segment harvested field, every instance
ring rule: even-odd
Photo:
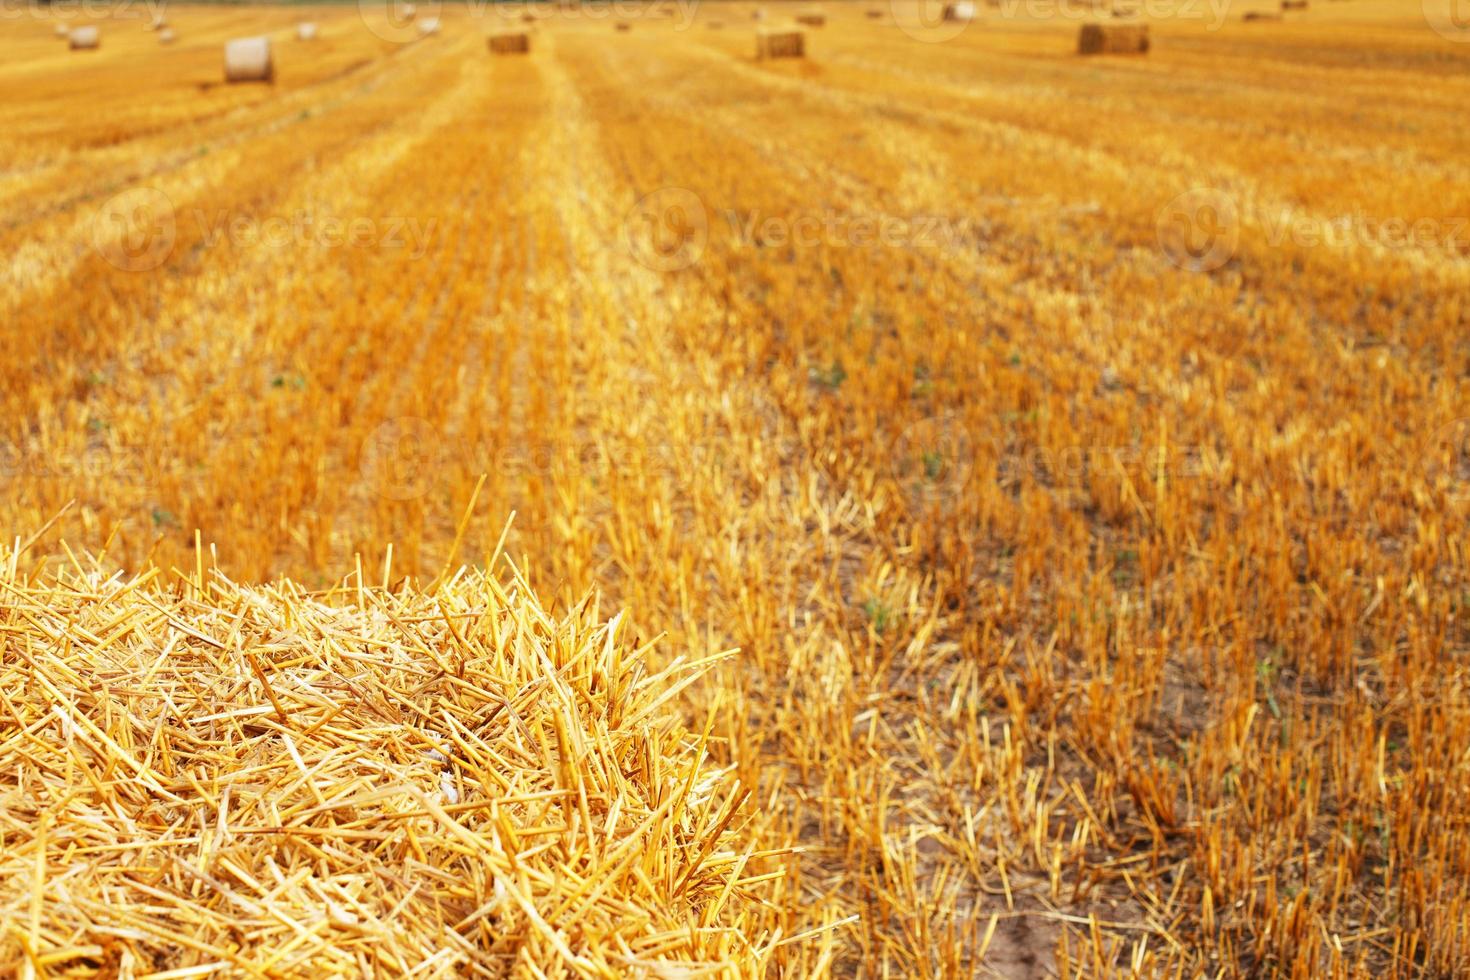
[[[351,6],[169,6],[170,45],[145,29],[152,12],[87,18],[105,43],[72,53],[73,18],[40,7],[1,21],[0,309],[0,976],[355,976],[1227,976],[1453,977],[1470,965],[1470,491],[1470,45],[1413,3],[1323,2],[1266,26],[1243,21],[1263,0],[1211,21],[1141,14],[1147,57],[1077,57],[1079,19],[976,3],[972,16],[829,3],[801,58],[761,58],[755,32],[815,11],[810,3],[648,7],[425,7],[413,21]],[[273,84],[225,85],[220,52],[241,36],[271,39]],[[525,56],[493,57],[487,37],[535,34]]]

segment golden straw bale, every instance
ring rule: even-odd
[[[502,32],[488,36],[488,49],[495,54],[518,54],[530,53],[530,35],[525,32]]]
[[[805,36],[803,32],[795,30],[762,30],[757,32],[757,59],[780,58],[803,58],[805,53]]]
[[[1086,24],[1081,28],[1078,44],[1078,53],[1083,55],[1100,54],[1140,54],[1148,52],[1150,44],[1148,24]]]

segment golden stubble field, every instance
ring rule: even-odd
[[[454,625],[487,602],[590,679],[565,704],[637,703],[597,743],[657,716],[699,738],[712,791],[677,754],[681,799],[709,799],[698,828],[658,835],[669,800],[655,788],[632,817],[580,783],[580,823],[697,852],[688,870],[588,845],[618,871],[600,909],[571,869],[577,834],[539,810],[566,774],[553,761],[522,800],[546,877],[518,865],[529,901],[485,915],[514,879],[466,874],[464,895],[428,871],[393,894],[466,902],[454,946],[357,949],[346,962],[384,972],[698,975],[691,959],[731,976],[1460,975],[1470,968],[1470,192],[1470,44],[1432,27],[1417,3],[1317,0],[1279,22],[1243,22],[1267,3],[1154,5],[1148,56],[1078,58],[1071,7],[982,4],[967,26],[879,3],[763,4],[768,26],[820,5],[803,60],[755,61],[753,4],[626,3],[566,10],[443,6],[436,37],[359,7],[167,7],[177,41],[161,46],[142,3],[97,16],[16,7],[0,25],[0,565],[0,959],[19,972],[132,975],[214,961],[238,975],[316,976],[366,928],[333,912],[262,952],[264,931],[215,925],[208,945],[159,938],[298,894],[326,874],[330,845],[283,833],[273,854],[308,871],[259,881],[218,855],[229,817],[221,771],[97,765],[104,722],[76,727],[89,667],[129,644],[143,664],[130,683],[167,689],[158,660],[281,608],[231,696],[252,717],[279,718],[321,774],[353,740],[324,703],[309,725],[277,701],[292,629],[320,621],[320,643],[440,620],[434,644],[471,644]],[[154,780],[171,805],[210,813],[155,848],[70,843],[60,827],[116,819],[121,784]],[[702,664],[700,681],[636,698],[586,596],[650,664]],[[263,32],[274,39],[273,85],[222,85],[222,41]],[[167,644],[105,608],[115,588],[155,567],[147,594]],[[648,939],[601,959],[576,944],[618,917]],[[535,682],[536,664],[520,662],[458,677],[463,692]],[[99,50],[69,52],[55,21],[101,23]],[[491,57],[486,33],[528,29],[530,55]],[[139,911],[108,926],[109,890],[126,880]],[[548,714],[546,757],[583,759]],[[485,783],[443,792],[458,807],[505,790]]]

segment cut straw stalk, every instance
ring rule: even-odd
[[[706,761],[704,742],[673,722],[668,699],[710,662],[657,670],[585,601],[560,620],[540,609],[523,579],[511,591],[481,575],[458,575],[437,591],[354,586],[312,596],[290,583],[247,589],[216,575],[181,588],[105,576],[80,559],[36,580],[16,574],[14,556],[0,551],[0,623],[9,654],[0,666],[0,711],[10,721],[0,742],[0,812],[7,814],[0,907],[21,910],[22,927],[0,935],[0,972],[42,960],[98,968],[124,953],[139,972],[225,969],[243,974],[304,976],[356,971],[503,972],[515,961],[545,973],[619,974],[634,965],[695,964],[747,974],[763,955],[758,934],[735,943],[772,874],[738,834],[746,788]]]

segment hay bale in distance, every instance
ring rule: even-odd
[[[488,47],[491,52],[498,55],[511,54],[525,54],[530,52],[530,35],[525,32],[504,32],[491,35],[488,39]]]
[[[400,12],[404,20],[413,20],[416,16],[416,6],[411,3],[401,5]]]
[[[777,58],[803,58],[805,53],[805,32],[794,30],[762,30],[757,33],[757,58],[761,60]]]
[[[968,22],[973,20],[975,16],[974,4],[968,0],[956,0],[956,2],[947,3],[943,9],[943,17],[944,21],[961,22]]]
[[[271,82],[274,78],[274,70],[270,39],[265,36],[231,39],[224,47],[224,72],[226,83],[250,82]]]
[[[1085,24],[1079,34],[1078,53],[1083,55],[1104,54],[1143,54],[1148,52],[1150,44],[1147,24]]]
[[[74,28],[69,35],[69,47],[73,50],[96,50],[100,45],[100,37],[98,27],[91,25]]]
[[[316,39],[318,35],[318,25],[314,22],[300,22],[296,28],[296,36],[298,40],[307,41]]]
[[[440,27],[440,20],[436,17],[430,17],[417,22],[417,30],[420,36],[431,36],[439,33]]]
[[[825,14],[818,12],[805,12],[807,13],[798,14],[795,19],[797,23],[811,27],[821,27],[825,25],[826,21]]]
[[[1309,9],[1309,0],[1281,0],[1281,11],[1299,11]]]
[[[1283,19],[1280,13],[1272,12],[1251,11],[1245,13],[1242,18],[1244,22],[1278,22]]]
[[[165,27],[158,32],[158,39],[160,44],[172,44],[176,39],[176,34],[172,28]]]
[[[57,37],[64,39],[69,38],[71,30],[65,23],[57,23],[54,28],[54,32]]]
[[[762,8],[758,8],[752,11],[751,16],[751,20],[761,21],[766,19],[766,11]]]
[[[627,32],[631,31],[631,23],[624,21],[620,21],[615,24],[615,30],[618,32]]]
[[[869,19],[881,19],[883,16],[883,11],[878,8],[869,8],[866,12],[866,17]]]

